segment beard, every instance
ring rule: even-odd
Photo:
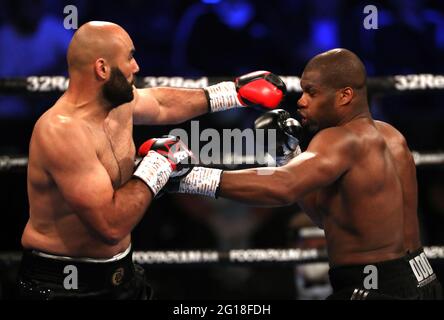
[[[134,98],[133,89],[134,79],[131,84],[127,80],[123,74],[118,67],[112,67],[111,72],[110,79],[103,85],[102,90],[103,95],[106,101],[108,101],[113,108],[123,104],[132,101]]]
[[[320,130],[319,125],[317,122],[312,120],[305,117],[304,116],[303,121],[301,118],[300,122],[303,129],[306,133],[310,134],[318,132]]]

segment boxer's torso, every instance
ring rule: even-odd
[[[344,126],[348,135],[354,139],[354,152],[351,167],[331,185],[317,192],[314,203],[315,209],[322,217],[328,245],[329,258],[331,265],[360,264],[398,258],[404,254],[403,243],[404,238],[403,229],[404,215],[402,181],[396,168],[395,159],[384,139],[372,120],[363,117],[350,122]]]
[[[125,250],[130,245],[130,234],[117,244],[111,245],[106,243],[92,231],[66,203],[50,174],[50,169],[42,154],[41,141],[35,137],[42,126],[48,125],[56,115],[63,114],[67,117],[74,117],[82,125],[89,138],[90,143],[94,145],[98,158],[108,173],[115,190],[131,178],[134,167],[135,148],[132,137],[132,107],[129,103],[111,110],[104,121],[92,121],[77,112],[73,112],[63,104],[63,99],[59,99],[55,106],[46,112],[36,123],[30,145],[28,171],[28,195],[30,207],[30,218],[25,228],[22,238],[22,243],[25,248],[32,248],[51,253],[69,256],[81,256],[101,258],[110,257]],[[60,161],[63,161],[63,155],[60,155]]]

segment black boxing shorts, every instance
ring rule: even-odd
[[[330,282],[333,288],[333,293],[326,299],[331,300],[402,300],[406,299],[413,300],[421,300],[442,299],[442,291],[441,286],[429,262],[422,249],[420,249],[401,258],[371,264],[359,265],[351,265],[332,267],[329,271]]]
[[[54,255],[34,250],[24,250],[18,276],[18,299],[35,300],[90,299],[133,300],[145,300],[150,298],[151,290],[146,282],[144,270],[141,266],[135,265],[132,261],[132,253],[130,246],[126,251],[109,259],[74,258]]]

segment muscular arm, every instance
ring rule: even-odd
[[[208,112],[208,104],[207,99],[203,90],[199,89],[161,88],[135,89],[134,110],[134,124],[151,124],[155,125],[168,124],[175,124],[180,123]]]
[[[119,189],[114,190],[108,173],[99,160],[93,146],[90,142],[89,129],[84,126],[77,120],[58,120],[46,124],[38,131],[37,140],[44,159],[45,166],[65,201],[86,225],[106,242],[111,244],[115,244],[128,235],[143,216],[152,199],[151,191],[143,182],[136,179],[132,179]]]
[[[322,131],[312,140],[307,150],[296,157],[285,166],[277,168],[265,168],[226,172],[222,176],[220,186],[220,196],[255,205],[280,206],[292,204],[306,196],[315,190],[326,186],[332,183],[348,170],[352,161],[354,152],[354,141],[343,128],[331,128]],[[261,174],[261,170],[268,171],[268,175]]]

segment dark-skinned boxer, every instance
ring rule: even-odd
[[[252,205],[283,206],[298,202],[314,222],[325,231],[330,267],[330,280],[334,291],[329,299],[442,299],[442,288],[422,249],[418,227],[416,170],[412,155],[402,134],[387,123],[373,120],[367,103],[366,71],[362,62],[354,53],[345,49],[334,49],[315,56],[306,66],[301,78],[302,95],[298,102],[302,126],[316,133],[305,152],[299,153],[296,148],[288,149],[288,142],[283,150],[284,161],[278,163],[281,167],[228,171],[197,167],[175,185],[175,192],[224,197]],[[285,117],[276,117],[275,128],[285,128]],[[201,177],[210,177],[204,182],[199,182]],[[257,124],[265,122],[263,117]],[[265,169],[269,174],[261,174]]]

